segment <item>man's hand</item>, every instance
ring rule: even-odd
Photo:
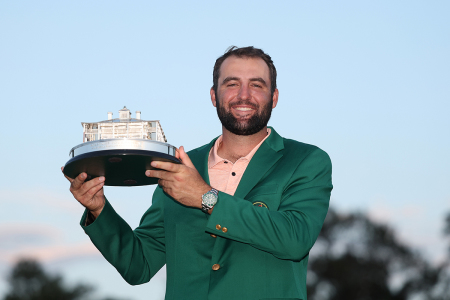
[[[71,183],[70,190],[76,200],[77,200],[85,207],[90,211],[95,218],[100,214],[105,204],[105,199],[103,191],[103,187],[105,179],[103,176],[96,178],[86,182],[87,174],[83,172],[74,179],[64,175]],[[63,167],[61,169],[63,172]]]
[[[158,184],[162,187],[165,192],[177,201],[186,206],[200,208],[202,207],[202,200],[201,196],[210,190],[211,188],[203,179],[200,175],[191,161],[181,145],[176,154],[176,157],[182,161],[182,164],[176,164],[168,162],[152,161],[151,166],[161,170],[148,170],[145,172],[145,176],[159,178]]]

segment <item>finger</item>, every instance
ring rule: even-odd
[[[73,180],[71,185],[73,189],[77,190],[78,189],[82,186],[85,181],[87,177],[87,174],[83,172],[82,172]]]
[[[103,189],[104,183],[105,182],[101,182],[101,183],[94,186],[89,189],[84,195],[85,197],[86,195],[88,199],[92,199],[99,191]]]
[[[64,176],[68,181],[73,182],[74,179],[73,179],[69,177],[63,173]],[[61,167],[61,171],[63,172],[64,168],[65,167]]]
[[[169,172],[157,170],[147,170],[145,173],[146,176],[149,177],[162,179],[167,180],[172,180],[171,173]]]
[[[104,185],[105,177],[101,176],[102,177],[95,178],[89,181],[84,183],[80,189],[79,192],[81,196],[90,195],[88,196],[92,196],[96,193],[92,194],[90,189],[95,188],[101,187]]]
[[[175,156],[177,159],[180,159],[179,149],[176,149]]]
[[[194,164],[193,164],[188,155],[185,151],[183,146],[180,146],[179,150],[180,156],[180,158],[183,164],[191,168],[195,168]]]
[[[181,165],[170,162],[154,161],[152,161],[151,164],[152,167],[170,172],[179,172],[180,168],[180,166]]]

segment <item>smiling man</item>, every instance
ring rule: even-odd
[[[130,284],[146,283],[162,266],[167,265],[166,299],[306,299],[306,274],[308,254],[319,233],[328,209],[331,190],[331,163],[327,154],[317,147],[281,137],[274,129],[267,126],[272,110],[277,105],[279,93],[276,84],[276,70],[271,58],[261,50],[253,47],[238,48],[232,47],[216,61],[213,73],[213,86],[210,91],[212,104],[216,107],[222,126],[222,135],[207,144],[188,153],[181,146],[177,154],[182,163],[152,162],[153,170],[147,170],[145,175],[159,178],[159,186],[154,192],[152,205],[143,216],[139,227],[133,231],[115,211],[103,195],[104,177],[85,182],[86,174],[82,173],[74,180],[70,179],[73,196],[87,208],[80,224],[99,250]]]

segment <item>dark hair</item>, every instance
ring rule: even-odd
[[[213,71],[213,89],[217,96],[218,81],[220,74],[220,68],[225,59],[231,56],[253,58],[260,58],[264,60],[269,68],[269,72],[271,87],[272,96],[276,88],[276,82],[277,72],[272,60],[271,57],[262,50],[251,46],[239,48],[235,46],[231,46],[226,50],[224,54],[216,60]]]

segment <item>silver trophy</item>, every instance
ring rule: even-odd
[[[119,111],[119,118],[113,119],[112,113],[108,111],[108,119],[104,121],[88,123],[82,123],[83,129],[83,143],[73,147],[70,151],[70,158],[64,168],[64,174],[73,179],[83,172],[87,173],[89,179],[105,175],[105,185],[112,186],[136,186],[156,184],[158,179],[145,176],[145,171],[153,168],[150,164],[153,160],[181,163],[175,156],[176,148],[168,143],[159,121],[149,121],[141,120],[140,111],[136,111],[136,118],[131,118],[131,111],[125,107]]]

